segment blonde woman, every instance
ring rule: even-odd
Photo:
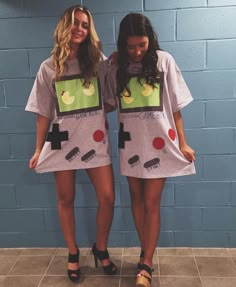
[[[98,65],[103,59],[100,42],[96,32],[91,14],[84,6],[74,6],[67,9],[59,21],[54,33],[54,48],[51,56],[42,63],[36,77],[27,105],[26,110],[37,114],[37,130],[35,151],[29,163],[29,167],[39,173],[54,172],[58,201],[58,210],[62,231],[69,251],[68,264],[68,276],[74,282],[78,282],[80,277],[79,258],[79,249],[76,243],[74,207],[76,169],[85,169],[94,186],[98,200],[97,219],[97,229],[96,242],[93,246],[93,252],[96,266],[99,258],[103,266],[104,274],[115,274],[118,268],[110,261],[107,249],[108,237],[113,217],[114,203],[114,184],[109,147],[108,133],[104,105],[101,96],[104,86],[103,79],[98,76]]]

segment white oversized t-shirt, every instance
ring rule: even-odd
[[[84,169],[108,165],[111,163],[110,154],[110,149],[108,135],[108,126],[104,110],[102,97],[104,86],[104,81],[103,77],[93,78],[89,86],[84,88],[77,59],[67,61],[68,68],[60,81],[55,82],[53,79],[55,74],[53,67],[52,56],[42,63],[38,72],[26,107],[26,111],[34,112],[50,119],[51,123],[50,128],[48,133],[35,170],[40,173],[62,170]]]
[[[106,98],[110,98],[110,105],[115,100],[118,107],[119,127],[120,170],[122,175],[141,178],[160,178],[187,175],[195,173],[195,167],[193,162],[189,162],[180,151],[177,132],[173,116],[173,112],[177,112],[183,108],[193,100],[189,90],[183,78],[179,69],[171,55],[163,51],[157,51],[158,57],[157,69],[160,73],[159,82],[154,89],[143,80],[139,83],[136,79],[142,68],[141,63],[130,63],[128,72],[130,76],[129,87],[131,95],[124,90],[120,96],[116,96],[116,66],[107,62],[103,65],[107,68],[107,83]]]

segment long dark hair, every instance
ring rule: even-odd
[[[157,77],[158,73],[157,66],[158,57],[156,51],[160,49],[156,33],[155,33],[150,21],[147,17],[142,14],[138,13],[130,13],[124,17],[120,24],[117,46],[118,50],[118,57],[117,59],[118,67],[116,79],[117,77],[118,96],[125,89],[130,93],[129,88],[127,87],[129,80],[128,69],[129,63],[127,49],[127,43],[128,37],[133,36],[147,36],[149,40],[149,46],[147,51],[142,60],[142,69],[141,73],[138,78],[139,82],[141,78],[145,79],[147,83],[153,86],[157,83]]]

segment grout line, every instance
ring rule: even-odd
[[[210,279],[208,278],[213,279],[236,279],[236,277],[228,276],[225,277],[221,276],[218,277],[214,276],[196,276],[180,275],[163,275],[159,277],[166,278],[199,278],[201,281],[201,278],[206,279]]]
[[[157,278],[158,276],[158,283],[160,284],[157,284],[161,286],[160,287],[162,286],[161,279],[161,272],[160,263],[159,252],[158,247],[156,247],[155,252],[156,252],[157,260],[158,275]],[[153,279],[153,276],[152,277]]]
[[[41,280],[39,282],[38,287],[40,287],[41,284],[50,266],[55,256],[55,252],[54,251],[54,255],[52,255],[51,259],[43,275],[42,276]]]
[[[176,278],[174,277],[179,278],[199,278],[199,276],[189,275],[162,275],[158,277],[167,278],[165,277],[169,278],[167,277],[172,278]]]
[[[187,258],[191,257],[195,257],[193,256],[197,257],[201,257],[216,258],[223,258],[236,257],[234,256],[225,256],[221,255],[223,256],[211,255],[181,255],[177,254],[175,255],[159,255],[159,257],[189,257]]]
[[[236,270],[236,263],[233,259],[233,257],[230,257],[231,260]]]
[[[210,276],[212,275],[207,276],[203,276],[185,275],[165,275],[157,276],[159,275],[154,275],[153,278],[161,278],[159,277],[166,278],[203,278],[222,279],[236,279],[236,277],[234,276]],[[36,274],[24,275],[19,274],[17,275],[0,275],[0,277],[39,277],[43,275],[34,275]],[[108,278],[107,275],[89,274],[91,275],[86,275],[86,277],[97,277]],[[117,278],[118,276],[120,277],[133,278],[136,276],[131,274],[129,275],[121,275],[123,276],[117,275],[113,275],[112,278]],[[57,274],[51,274],[46,276],[53,277],[63,277],[67,278],[68,277],[67,275]],[[80,275],[83,277],[85,277],[85,275]]]
[[[158,274],[153,277],[158,278],[161,287],[161,278],[199,278],[202,286],[205,278],[218,279],[236,279],[236,276],[201,276],[198,264],[197,263],[197,258],[200,257],[213,258],[211,257],[224,258],[230,258],[236,271],[236,262],[234,259],[233,253],[230,253],[231,249],[236,251],[236,248],[190,248],[192,255],[180,255],[176,254],[170,255],[159,255],[158,248],[156,248],[155,255],[157,258],[158,270]],[[174,257],[193,257],[195,264],[197,269],[198,275],[194,276],[188,275],[161,275],[160,261],[160,257],[167,257],[165,256]],[[34,275],[27,275],[23,274],[23,275],[18,274],[14,275],[10,275],[10,273],[14,268],[19,261],[20,257],[34,256],[33,254],[24,255],[21,251],[21,254],[11,255],[16,257],[16,261],[5,275],[7,277],[37,277],[41,276],[41,277],[37,286],[38,287],[42,286],[43,279],[44,279],[56,255],[58,249],[56,247],[55,250],[52,254],[47,267],[43,275],[38,274]],[[128,275],[122,275],[122,269],[124,265],[125,253],[125,248],[121,248],[121,254],[120,269],[118,273],[113,277],[120,280],[118,282],[118,287],[122,287],[122,279],[125,278],[133,277],[135,276],[130,274]],[[206,249],[214,251],[215,254],[211,255],[199,255],[194,254],[194,250],[198,249]],[[83,266],[87,265],[90,254],[90,250],[88,250],[87,254],[84,255],[85,259]],[[217,250],[221,251],[222,250],[226,250],[227,254],[222,256],[217,256]],[[68,276],[64,275],[51,274],[47,276],[65,278]],[[104,278],[104,274],[99,275],[97,274],[92,274],[88,277],[93,277]],[[22,248],[22,250],[30,250],[30,248]],[[35,256],[46,256],[40,254]],[[4,250],[4,248],[0,248],[0,251]],[[137,255],[127,255],[128,257]],[[171,248],[174,249],[179,249],[177,248]],[[15,248],[18,250],[20,248]]]
[[[200,283],[201,281],[201,286],[203,286],[203,284],[200,273],[197,262],[195,256],[193,256],[196,267],[199,275]]]
[[[234,256],[230,251],[232,251],[229,249],[236,249],[234,248],[226,248],[227,251],[229,255],[229,257],[236,257],[236,253]]]
[[[88,258],[90,254],[90,252],[88,250],[85,261],[84,262],[84,266],[86,266],[88,259]]]
[[[160,278],[161,274],[160,261],[159,253],[157,247],[156,250],[157,261],[158,269],[158,275]]]
[[[121,287],[122,272],[123,260],[124,252],[124,248],[122,248],[121,261],[120,267],[119,282],[119,287]]]
[[[7,277],[8,275],[15,266],[19,260],[19,259],[21,255],[19,255],[17,259],[16,260],[16,261],[7,273]]]
[[[87,253],[86,259],[85,259],[83,267],[85,267],[87,263],[89,255],[90,255],[90,248]],[[79,265],[81,268],[80,264]],[[93,255],[93,254],[92,253],[92,255]]]
[[[0,277],[12,277],[10,278],[15,277],[40,277],[41,275],[30,274],[30,275],[19,274],[17,275],[0,275]],[[56,276],[55,274],[54,276]]]

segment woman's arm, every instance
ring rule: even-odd
[[[104,109],[106,113],[112,112],[112,111],[116,110],[116,107],[111,105],[107,103],[104,103]]]
[[[37,117],[36,142],[36,146],[35,151],[29,163],[29,168],[33,169],[36,167],[38,160],[40,154],[47,134],[50,122],[51,121],[47,118],[43,116],[38,114]]]
[[[177,131],[179,140],[179,146],[181,151],[185,157],[187,159],[190,161],[194,161],[195,159],[195,152],[187,143],[184,131],[184,128],[182,116],[180,111],[176,111],[178,112],[174,112],[173,115]]]

